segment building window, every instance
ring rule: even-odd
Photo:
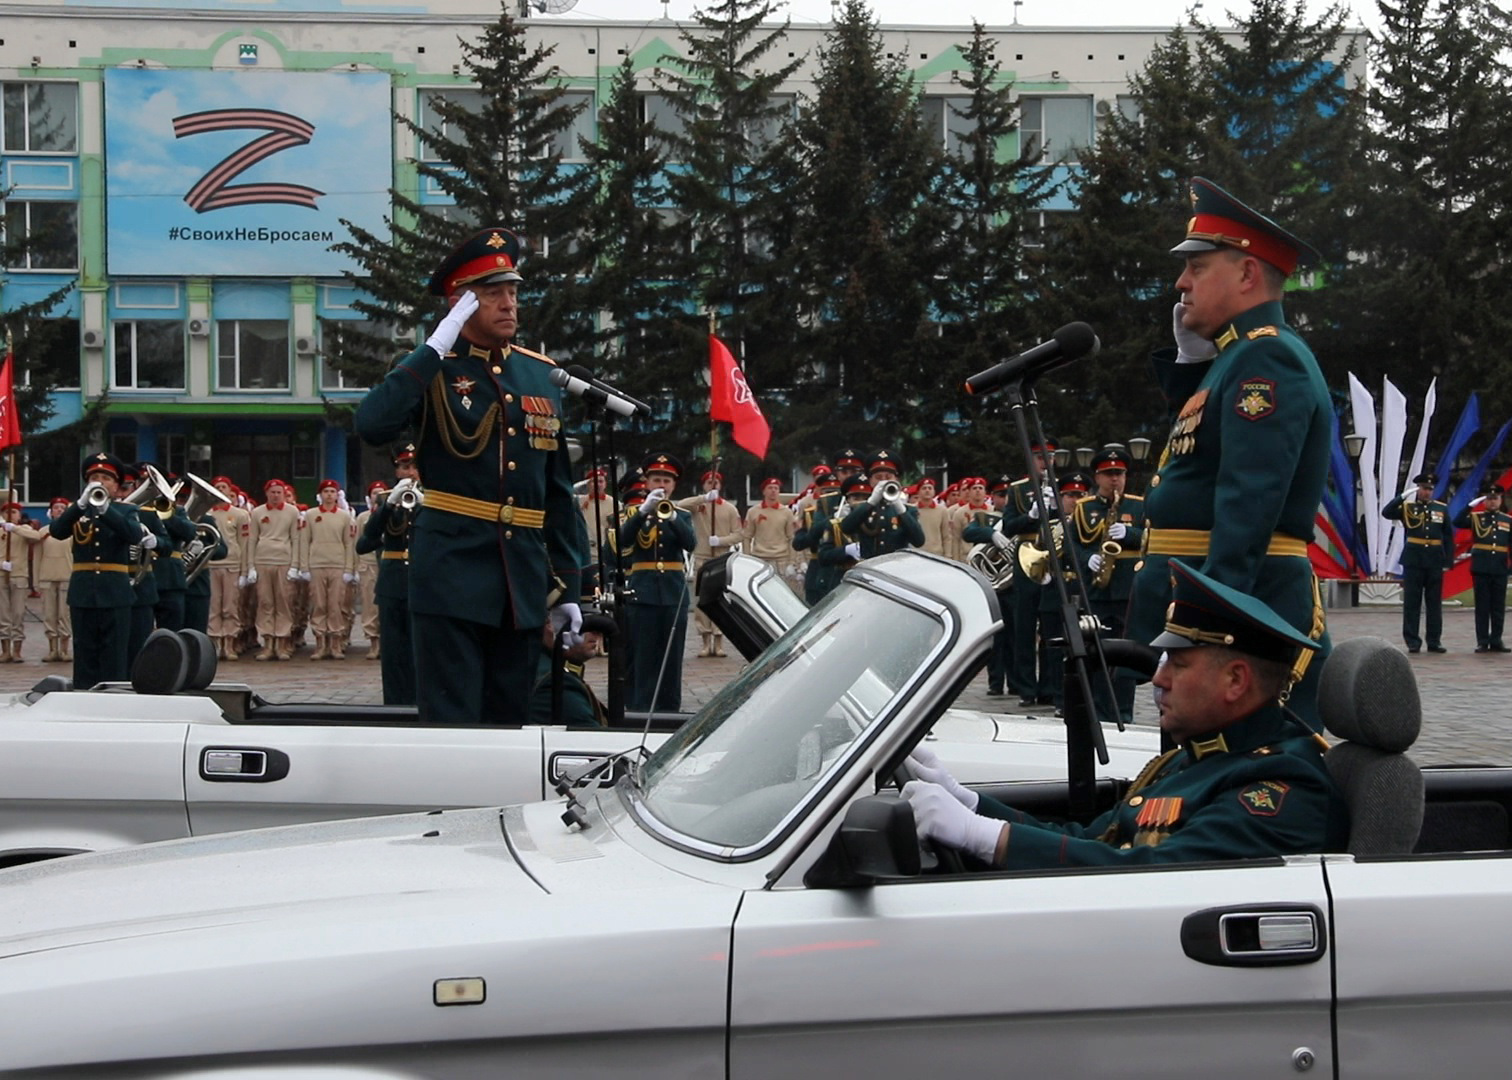
[[[1070,216],[1070,212],[1038,210],[1030,212],[1025,218],[1021,241],[1022,246],[1026,248],[1042,248],[1053,244],[1062,227]]]
[[[484,106],[484,97],[481,91],[474,88],[422,88],[420,92],[419,127],[433,138],[449,142],[462,140],[462,136],[456,125],[448,122],[441,116],[434,105],[438,99],[461,108],[471,115],[480,115]],[[437,161],[441,159],[429,141],[423,139],[420,153],[422,161]]]
[[[12,200],[5,201],[5,227],[8,245],[24,240],[24,248],[16,253],[11,270],[76,270],[78,266],[78,240],[77,205],[71,202],[37,201],[33,202]]]
[[[77,87],[75,83],[53,82],[5,82],[0,97],[0,127],[3,131],[3,150],[9,153],[39,152],[52,153],[75,153],[77,149]]]
[[[938,145],[942,146],[949,155],[961,158],[970,157],[971,151],[968,141],[977,125],[964,115],[971,105],[971,98],[967,96],[927,96],[921,99],[921,109],[925,125]]]
[[[656,148],[676,159],[679,148],[679,140],[687,139],[687,127],[683,117],[676,107],[678,99],[672,95],[648,93],[641,95],[642,115],[643,121],[653,127],[657,134],[651,137],[658,144]]]
[[[114,355],[113,386],[120,389],[148,389],[183,390],[185,383],[185,350],[184,327],[182,321],[164,320],[118,321],[113,323],[113,349]]]
[[[1116,98],[1116,110],[1125,120],[1136,123],[1140,121],[1142,114],[1139,98],[1133,95],[1119,94]]]
[[[30,386],[39,380],[54,389],[78,388],[80,384],[81,326],[77,317],[46,318],[38,327],[37,333],[23,345],[18,342],[15,350],[17,379],[20,385]]]
[[[771,94],[768,101],[773,110],[771,114],[750,123],[747,134],[753,151],[763,151],[775,145],[781,138],[785,125],[791,123],[796,114],[797,98],[795,94]]]
[[[590,91],[566,91],[553,101],[552,108],[574,110],[572,122],[565,128],[554,133],[543,150],[539,145],[533,148],[529,156],[535,158],[545,157],[547,153],[558,153],[563,161],[586,161],[580,140],[592,145],[595,140],[594,94]]]
[[[218,389],[260,391],[289,389],[290,384],[289,330],[287,320],[225,320],[217,322],[218,358]]]
[[[391,342],[396,342],[396,330],[392,323],[381,323],[371,320],[344,320],[340,322],[326,322],[322,324],[322,346],[317,361],[317,376],[322,390],[364,390],[370,388],[371,381],[343,373],[329,359],[329,355],[346,351],[343,344],[354,353],[353,359],[372,360],[375,364],[388,358],[388,354],[396,354],[410,351],[411,345],[395,343],[382,357],[373,354],[367,342],[342,342],[343,334],[348,330],[365,335],[372,335]]]
[[[1055,97],[1024,97],[1019,100],[1020,116],[1021,156],[1027,161],[1035,161],[1075,163],[1079,161],[1083,151],[1090,147],[1093,133],[1093,99],[1089,96],[1059,96]]]

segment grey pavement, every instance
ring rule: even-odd
[[[1512,720],[1505,699],[1512,674],[1512,654],[1474,654],[1473,614],[1466,606],[1444,605],[1444,655],[1421,653],[1411,658],[1425,706],[1424,730],[1412,754],[1422,764],[1477,763],[1512,763]],[[269,701],[374,704],[382,702],[379,663],[369,661],[367,644],[359,638],[351,644],[343,661],[310,661],[308,644],[289,662],[254,662],[249,655],[234,663],[221,662],[218,679],[245,682]],[[694,711],[708,701],[742,669],[743,661],[726,645],[727,658],[698,658],[696,653],[701,643],[691,627],[683,668],[683,708]],[[1401,608],[1397,604],[1329,609],[1329,628],[1336,642],[1362,636],[1378,636],[1401,646]],[[25,691],[47,674],[71,674],[71,664],[43,663],[47,643],[34,610],[28,617],[22,664],[0,664],[0,693]],[[985,672],[957,699],[960,707],[988,712],[1023,713],[1013,698],[987,697]],[[1134,718],[1140,725],[1155,724],[1156,716],[1147,687],[1139,690]],[[605,663],[597,660],[590,665],[590,681],[603,694]],[[1048,715],[1048,708],[1029,711]]]

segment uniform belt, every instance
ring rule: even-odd
[[[93,564],[78,565],[73,568],[73,573],[92,572],[109,572],[132,573],[134,569],[124,564],[110,563],[97,563]]]
[[[634,573],[643,571],[683,573],[683,563],[679,560],[673,561],[651,561],[635,562],[630,565],[629,572]]]
[[[518,507],[511,504],[503,504],[427,489],[424,495],[423,507],[435,509],[454,514],[525,528],[542,528],[545,523],[545,511]]]
[[[185,558],[184,552],[179,551],[174,551],[169,554],[172,558],[181,560]]]
[[[1408,536],[1406,541],[1410,544],[1421,545],[1442,545],[1443,540],[1421,537]]]
[[[401,560],[409,558],[407,550],[401,551],[382,551],[381,558],[385,560]]]
[[[1161,529],[1149,528],[1146,533],[1145,554],[1160,556],[1204,556],[1208,554],[1211,534],[1211,530],[1173,529]],[[1307,557],[1307,541],[1273,532],[1265,552],[1266,556],[1286,556]]]
[[[1494,553],[1503,554],[1508,552],[1508,547],[1503,545],[1487,544],[1473,544],[1471,550],[1485,551],[1489,551]]]

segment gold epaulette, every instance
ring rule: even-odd
[[[555,361],[543,354],[514,344],[510,344],[510,351],[514,353],[519,353],[552,366],[557,366]]]
[[[1262,337],[1279,337],[1279,332],[1276,326],[1272,325],[1267,325],[1248,331],[1246,335],[1247,339],[1252,341]]]

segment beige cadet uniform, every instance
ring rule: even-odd
[[[380,618],[376,598],[376,588],[379,564],[379,549],[357,555],[357,565],[359,601],[362,614],[361,626],[368,645],[367,659],[376,660],[381,657],[380,636]],[[373,510],[364,510],[356,519],[354,529],[355,535],[361,536],[372,514]]]
[[[692,564],[695,586],[700,568],[713,557],[728,553],[732,544],[742,540],[742,521],[734,505],[722,498],[710,502],[704,493],[680,500],[676,505],[690,514],[693,521],[696,542],[692,555]],[[705,613],[695,603],[694,608],[695,625],[702,638],[701,657],[723,656],[722,635]],[[711,534],[719,540],[719,545],[710,545]]]
[[[337,507],[328,511],[322,506],[306,511],[301,548],[301,571],[309,574],[310,612],[310,627],[315,636],[315,650],[310,659],[344,659],[346,642],[350,629],[347,619],[348,575],[356,575],[357,563],[354,521],[348,510]]]
[[[30,586],[28,567],[29,544],[21,526],[7,522],[0,544],[0,662],[9,661],[20,662],[24,635],[25,602]]]
[[[243,628],[241,608],[250,551],[250,513],[245,509],[224,503],[211,508],[210,515],[225,544],[227,553],[224,558],[211,560],[206,569],[211,584],[211,602],[207,632],[216,644],[218,657],[229,660],[239,659],[237,640]]]
[[[15,534],[25,537],[30,545],[33,558],[33,580],[42,597],[42,616],[49,647],[45,661],[71,661],[69,649],[72,632],[67,593],[73,567],[73,538],[57,539],[45,528],[39,529],[26,524],[16,525]]]
[[[919,523],[924,533],[925,541],[921,547],[924,551],[939,555],[946,554],[946,529],[947,510],[938,499],[928,501],[927,505],[923,502],[916,503],[915,507]]]
[[[989,501],[976,506],[968,502],[961,502],[951,509],[950,529],[955,539],[955,557],[958,561],[967,562],[973,545],[962,538],[963,528],[972,521],[976,514],[981,513],[996,514]]]
[[[791,544],[797,529],[798,520],[794,513],[779,503],[770,505],[763,502],[753,505],[748,509],[742,534],[743,551],[765,561],[792,586],[794,582],[788,570],[795,565],[795,552]]]
[[[256,574],[256,627],[263,640],[263,648],[254,659],[291,659],[293,646],[291,641],[293,589],[287,573],[296,567],[300,537],[300,512],[294,504],[288,503],[276,511],[265,504],[255,507],[251,514],[248,559]]]
[[[596,500],[591,496],[578,499],[579,511],[583,518],[589,543],[588,554],[588,565],[597,567],[601,545],[610,545],[603,549],[606,562],[612,559],[612,540],[608,539],[614,534],[619,519],[614,499],[606,493]],[[594,507],[595,500],[598,504],[598,510]]]

